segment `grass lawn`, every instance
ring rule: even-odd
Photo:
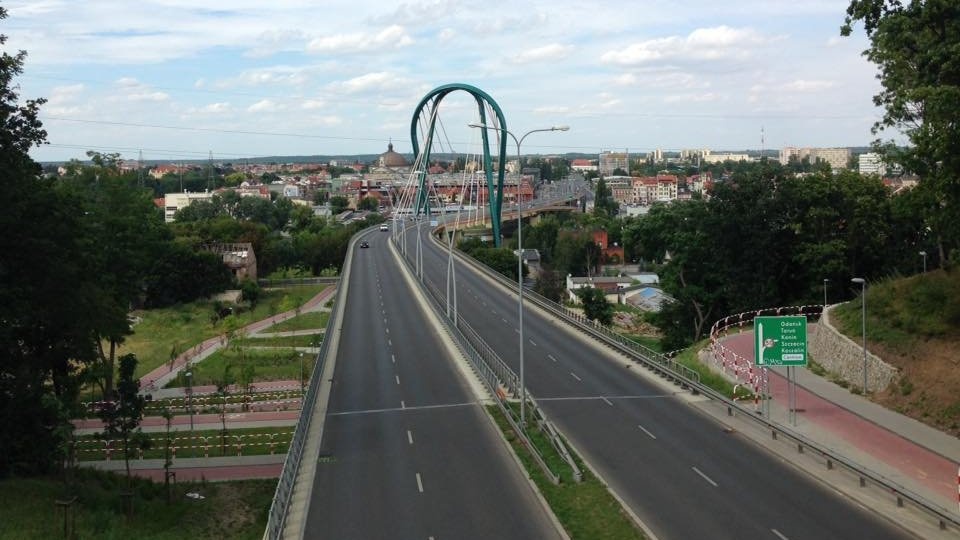
[[[239,383],[242,366],[253,366],[253,382],[281,380],[300,380],[300,353],[291,348],[278,348],[268,349],[243,348],[239,351],[230,348],[217,351],[202,361],[193,365],[191,369],[194,386],[214,385],[222,378],[225,367],[229,365],[233,383]],[[304,378],[308,378],[313,365],[314,355],[303,353]],[[186,387],[186,379],[183,371],[165,387]]]
[[[564,528],[572,539],[585,538],[603,540],[628,540],[645,538],[609,491],[583,464],[579,457],[573,455],[583,474],[583,480],[579,483],[574,483],[571,478],[571,471],[538,430],[531,430],[530,435],[533,443],[545,453],[545,459],[552,470],[561,471],[561,484],[555,485],[546,477],[537,463],[513,431],[499,407],[493,405],[488,407],[488,412],[493,416],[531,477]]]
[[[234,340],[232,343],[240,346],[253,347],[262,347],[266,346],[273,347],[320,347],[323,341],[323,334],[317,334],[290,336],[266,337],[251,337]]]
[[[286,453],[295,428],[294,426],[274,427],[239,429],[228,429],[226,439],[226,454],[222,450],[221,434],[219,430],[195,431],[171,431],[171,447],[176,446],[176,458],[205,457],[204,445],[209,445],[209,456],[237,456],[236,444],[243,444],[242,455],[261,455]],[[77,437],[77,455],[79,461],[106,460],[106,454],[103,450],[105,443],[94,435]],[[143,459],[163,459],[165,450],[165,432],[145,433],[151,441],[151,448],[144,450]],[[113,443],[112,460],[122,460],[122,443],[117,441]],[[131,457],[131,463],[137,458]]]
[[[660,353],[664,352],[659,338],[649,336],[621,333],[625,337],[656,352]]]
[[[303,313],[298,316],[265,329],[263,332],[268,333],[286,331],[311,329],[326,328],[330,313],[326,312],[310,312]]]
[[[711,388],[728,397],[732,396],[734,384],[729,381],[721,375],[716,373],[708,366],[700,362],[696,353],[709,344],[709,337],[691,345],[680,353],[673,359],[700,374],[700,381],[706,386]],[[737,394],[740,396],[744,395],[742,390]]]
[[[226,331],[223,322],[212,322],[214,302],[208,299],[162,309],[138,311],[133,313],[142,320],[133,327],[134,331],[119,348],[117,356],[130,352],[135,353],[139,361],[136,372],[138,377],[169,361],[171,351],[175,346],[181,353],[206,339],[220,335]],[[301,305],[330,285],[301,286],[264,291],[256,309],[239,312],[234,316],[244,325],[267,318],[282,311],[287,306]]]
[[[260,540],[265,529],[268,511],[277,485],[276,480],[259,480],[207,483],[180,482],[172,487],[172,502],[167,504],[163,484],[154,484],[148,480],[134,479],[133,518],[128,520],[122,511],[120,492],[126,481],[122,475],[80,468],[76,473],[75,486],[69,491],[78,497],[75,507],[77,537],[82,539],[195,540],[219,539]],[[50,477],[0,479],[0,506],[3,510],[0,540],[41,540],[63,538],[63,510],[55,506],[55,501],[65,498],[63,479]],[[199,492],[205,499],[196,500],[185,497],[188,492]]]

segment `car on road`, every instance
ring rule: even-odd
[[[379,228],[380,231],[387,231],[389,230],[389,226],[386,224],[381,224]]]
[[[359,247],[362,248],[369,248],[369,243],[366,241],[361,241]]]

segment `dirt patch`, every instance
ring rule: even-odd
[[[646,336],[654,338],[661,338],[662,334],[657,327],[643,320],[642,316],[633,313],[625,312],[615,312],[613,319],[613,324],[616,330],[621,332],[625,332],[633,335]]]
[[[871,345],[871,350],[886,361],[900,369],[900,377],[885,390],[871,396],[875,402],[950,434],[960,437],[960,338],[915,340],[911,347],[890,347],[879,344]]]

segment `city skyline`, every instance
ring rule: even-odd
[[[87,2],[80,7],[61,0],[3,2],[10,16],[3,24],[7,52],[23,49],[29,53],[20,83],[21,98],[46,97],[41,116],[50,144],[31,152],[41,162],[83,158],[87,149],[153,160],[204,159],[211,153],[216,160],[273,155],[380,154],[391,139],[398,152],[410,152],[409,125],[416,103],[432,88],[455,81],[471,84],[490,93],[504,111],[509,129],[516,131],[561,124],[572,126],[568,133],[539,136],[524,144],[524,153],[678,150],[692,147],[719,150],[796,147],[866,146],[874,137],[869,130],[880,114],[870,100],[879,88],[875,67],[860,55],[868,44],[861,31],[846,39],[838,35],[848,1],[786,2],[743,2],[731,7],[704,2],[653,2],[627,10],[617,2],[526,2],[519,4],[495,1],[478,8],[457,0],[438,0],[397,4],[385,9],[373,2],[325,2],[322,10],[300,0],[263,3],[243,0],[221,10],[215,2],[151,0],[137,4],[115,1]],[[477,135],[466,126],[475,119],[466,93],[446,98],[441,109],[447,146],[455,152],[472,152]]]

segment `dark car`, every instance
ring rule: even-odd
[[[361,241],[360,244],[360,248],[369,248],[369,243],[366,241]]]

